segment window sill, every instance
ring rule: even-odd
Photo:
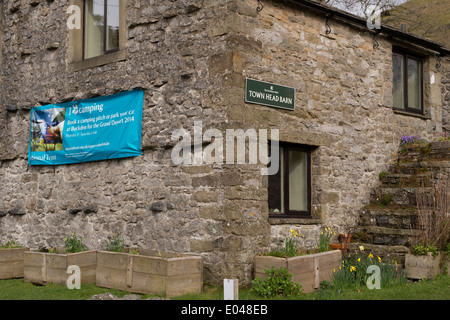
[[[68,66],[69,72],[73,72],[80,71],[86,69],[97,67],[116,62],[125,60],[127,59],[127,55],[125,50],[121,50],[119,51],[113,52],[96,57],[80,61],[70,62]]]
[[[408,116],[411,116],[419,118],[426,120],[432,119],[430,117],[420,113],[417,113],[409,112],[397,109],[393,109],[393,111],[396,115],[397,114]]]
[[[289,218],[285,218],[269,217],[269,224],[274,225],[288,224],[292,224],[311,225],[320,224],[320,219],[308,218],[293,218],[295,217]]]

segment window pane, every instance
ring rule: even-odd
[[[107,3],[107,46],[106,50],[111,50],[119,48],[119,0],[108,0]]]
[[[404,108],[404,94],[403,85],[404,81],[403,74],[404,67],[403,66],[403,56],[397,54],[393,54],[393,106],[397,108]]]
[[[412,59],[408,59],[407,65],[408,75],[408,108],[411,108],[421,110],[421,86],[420,61]]]
[[[284,173],[283,166],[283,159],[284,153],[283,148],[280,147],[280,160],[279,158],[280,166],[278,172],[274,175],[269,175],[268,182],[268,195],[269,213],[284,213],[284,189],[283,184],[284,180],[283,171]]]
[[[308,191],[307,181],[307,154],[303,152],[297,151],[289,151],[289,210],[300,211],[307,211],[307,203],[308,199],[307,195]]]
[[[104,32],[104,0],[85,0],[85,41],[84,58],[86,59],[98,56],[103,54]]]

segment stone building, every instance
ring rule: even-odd
[[[394,161],[402,135],[415,135],[428,140],[436,140],[449,122],[449,49],[435,42],[388,27],[370,30],[365,20],[309,0],[148,0],[108,1],[111,28],[95,28],[99,23],[91,19],[92,0],[13,0],[0,3],[0,243],[13,239],[34,249],[62,245],[62,238],[76,231],[90,248],[104,249],[109,238],[120,232],[128,245],[178,252],[202,254],[206,281],[218,282],[225,277],[236,277],[247,283],[251,280],[254,255],[281,245],[292,227],[300,233],[302,247],[313,247],[320,231],[325,225],[341,233],[357,226],[361,208],[368,203],[370,191],[379,184],[378,175]],[[27,162],[31,111],[33,107],[108,95],[143,87],[142,155],[138,157],[53,166],[30,166]],[[227,129],[279,131],[282,174],[268,176],[261,174],[262,163],[174,164],[171,159],[173,131],[182,128],[191,133],[200,120],[203,132],[211,127],[225,133]],[[295,89],[294,110],[245,102],[246,78]],[[71,4],[80,7],[81,23],[76,27],[77,11],[67,10]]]

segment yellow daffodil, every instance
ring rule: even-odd
[[[373,258],[373,255],[371,254],[370,253],[368,257],[370,258]]]
[[[336,272],[335,268],[334,270],[333,268],[333,272]]]
[[[354,266],[350,266],[350,270],[351,272],[356,271],[356,268]]]
[[[361,258],[359,258],[358,257],[357,262],[360,262],[361,260]]]
[[[381,263],[381,259],[382,258],[378,257],[379,262]]]

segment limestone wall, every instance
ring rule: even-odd
[[[379,183],[378,175],[394,161],[402,134],[415,135],[426,140],[434,140],[441,133],[442,110],[440,100],[440,71],[436,69],[435,57],[425,49],[380,35],[375,36],[366,29],[329,19],[331,33],[327,34],[326,18],[324,14],[318,14],[281,4],[277,1],[266,1],[263,11],[257,15],[253,9],[257,1],[238,1],[237,25],[239,29],[232,47],[235,76],[238,81],[234,82],[235,96],[243,96],[243,79],[247,77],[296,87],[296,108],[294,112],[252,105],[242,105],[241,100],[229,108],[229,118],[241,124],[280,128],[281,141],[318,146],[313,155],[313,221],[271,221],[272,248],[282,244],[290,228],[294,227],[306,237],[300,240],[304,246],[313,246],[320,227],[329,226],[341,232],[357,225],[360,208],[368,203],[370,191]],[[392,110],[392,48],[394,44],[424,54],[424,92],[425,117],[416,117]]]
[[[373,35],[366,30],[330,19],[331,34],[326,34],[325,17],[279,1],[264,1],[264,10],[257,14],[257,0],[230,0],[126,1],[126,38],[123,57],[114,62],[77,71],[69,58],[72,49],[66,24],[68,1],[0,1],[4,11],[4,31],[0,77],[0,243],[13,238],[32,248],[62,245],[62,238],[76,231],[90,248],[104,248],[109,237],[121,231],[127,244],[159,250],[199,253],[205,258],[205,281],[219,281],[225,277],[237,277],[246,283],[251,279],[254,255],[282,243],[290,228],[295,228],[303,234],[302,245],[312,247],[322,226],[330,226],[339,232],[358,224],[360,208],[368,203],[370,190],[379,183],[378,176],[393,161],[402,135],[418,135],[425,139],[432,139],[441,134],[441,110],[440,75],[430,59],[424,69],[435,74],[436,83],[427,83],[426,117],[416,117],[392,112],[392,41],[378,35],[379,49],[373,49]],[[27,166],[30,110],[34,106],[88,98],[129,90],[136,87],[145,88],[142,141],[143,155],[135,158],[50,167]],[[279,129],[282,141],[316,146],[312,160],[313,200],[313,219],[274,220],[268,218],[267,195],[267,177],[260,174],[261,165],[173,165],[170,156],[173,144],[170,137],[175,129],[182,128],[192,132],[195,120],[202,120],[203,129],[252,128]],[[244,103],[245,77],[287,85],[296,89],[296,110],[288,111]]]
[[[442,97],[443,119],[443,128],[445,129],[447,137],[450,135],[450,78],[450,57],[445,57],[441,59],[442,83],[441,89],[442,91]]]

